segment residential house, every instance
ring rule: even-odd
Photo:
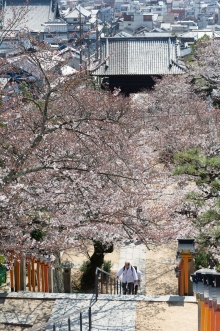
[[[62,42],[67,42],[68,40],[68,25],[65,21],[57,20],[55,21],[49,21],[45,22],[44,26],[43,39],[46,42],[50,43],[51,45],[56,44],[56,45]]]
[[[142,26],[145,26],[151,29],[153,29],[153,22],[156,17],[156,15],[155,14],[147,13],[139,11],[140,12],[127,12],[123,17],[124,20],[120,23],[119,24],[119,30],[121,31],[127,28],[131,31],[135,31],[138,28]]]
[[[80,58],[80,50],[76,48],[71,47],[67,47],[60,51],[59,51],[57,55],[63,59],[65,59],[65,68],[67,66],[77,70],[78,69],[82,66],[82,67],[86,67],[86,60],[84,56],[82,55]]]
[[[106,22],[110,23],[115,19],[114,10],[112,7],[108,6],[109,7],[104,7],[100,8],[98,13],[98,17],[103,23]]]

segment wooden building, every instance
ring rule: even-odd
[[[153,84],[153,76],[172,75],[176,75],[185,73],[185,67],[183,62],[179,58],[180,53],[179,44],[176,40],[176,38],[165,33],[157,34],[153,33],[152,36],[146,37],[105,38],[101,39],[100,54],[100,59],[99,63],[90,68],[90,75],[104,79],[104,81],[108,81],[110,89],[119,88],[124,92],[135,92],[145,88],[150,88]]]

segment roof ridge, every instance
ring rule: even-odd
[[[172,59],[171,58],[171,62],[178,67],[184,71],[186,70],[184,66],[182,66],[178,63]]]

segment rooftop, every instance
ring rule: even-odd
[[[18,25],[14,27],[14,28],[18,30],[22,28],[26,27],[31,30],[35,31],[39,31],[43,29],[42,28],[41,24],[45,22],[55,18],[55,13],[52,9],[52,1],[54,0],[30,0],[28,7],[28,11],[25,16],[25,19],[24,19],[20,21],[19,19]],[[6,7],[5,16],[5,20],[7,26],[7,20],[12,20],[14,19],[13,10],[14,8],[20,10],[23,6],[25,9],[25,4],[24,6],[25,1],[23,0],[13,0],[13,4],[12,6],[11,4],[12,2],[7,2],[10,3]]]
[[[70,11],[65,17],[65,19],[78,18],[80,14],[85,17],[87,17],[91,16],[91,12],[82,7],[83,6],[77,5],[79,6],[76,6],[74,10]]]
[[[185,72],[185,66],[178,58],[178,48],[179,46],[176,42],[176,38],[174,37],[161,36],[157,37],[153,33],[152,37],[135,37],[113,38],[105,38],[101,39],[101,61],[99,65],[91,70],[92,75],[102,76],[123,75],[154,75],[177,74],[181,74]]]

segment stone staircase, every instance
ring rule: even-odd
[[[22,292],[0,293],[0,331],[28,331],[47,322],[47,325],[38,329],[41,331],[53,331],[54,320],[59,319],[56,323],[56,331],[68,331],[68,316],[70,317],[71,327],[71,331],[80,331],[80,317],[79,310],[82,309],[82,321],[83,326],[82,331],[89,331],[88,314],[88,307],[91,306],[92,316],[92,331],[177,331],[197,331],[197,305],[195,297],[180,297],[176,295],[153,295],[152,288],[157,289],[156,293],[175,293],[170,285],[169,279],[173,280],[173,267],[167,258],[171,256],[169,251],[161,253],[159,249],[155,252],[150,251],[146,251],[146,247],[142,244],[137,242],[136,243],[124,242],[120,249],[120,255],[118,260],[113,267],[113,271],[117,271],[124,263],[125,260],[132,261],[132,265],[137,265],[143,273],[141,288],[137,296],[129,295],[126,296],[122,295],[99,294],[97,302],[95,295],[91,294],[40,293],[38,292]],[[147,286],[147,293],[152,295],[145,295]],[[157,288],[160,284],[161,288]]]
[[[40,328],[40,331],[44,330],[49,331],[53,331],[53,321],[58,318],[61,318],[59,322],[56,322],[56,331],[68,331],[68,320],[67,315],[70,315],[71,327],[71,331],[75,331],[80,330],[79,310],[91,306],[92,314],[92,330],[97,331],[135,331],[136,323],[136,312],[137,308],[140,303],[162,303],[166,302],[170,305],[174,304],[181,305],[192,304],[196,304],[196,297],[162,296],[151,296],[139,295],[135,296],[113,295],[102,294],[98,296],[98,300],[95,302],[95,295],[91,294],[70,294],[48,293],[20,292],[16,293],[0,294],[0,330],[13,331],[26,331],[48,322],[48,326]],[[88,316],[88,309],[84,309],[82,314],[83,324],[83,331],[89,331]],[[145,327],[144,331],[149,329]],[[147,316],[143,317],[147,320]],[[12,315],[7,315],[8,312]],[[166,331],[170,331],[168,328]]]
[[[105,300],[100,300],[92,305],[92,330],[96,331],[103,330],[103,331],[112,330],[118,331],[121,330],[134,331],[135,329],[136,301],[131,301],[128,306],[127,301]],[[60,308],[62,311],[63,316],[72,312],[72,315],[70,320],[71,330],[80,330],[80,325],[79,312],[77,315],[75,311],[88,307],[90,300],[72,300],[64,299],[62,300],[56,300],[52,313],[51,317],[51,321],[58,316],[60,316]],[[83,310],[82,316],[83,322],[83,331],[89,331],[88,318],[88,310]],[[68,322],[67,318],[65,318],[56,324],[59,331],[68,331]],[[53,330],[53,322],[45,330]]]

